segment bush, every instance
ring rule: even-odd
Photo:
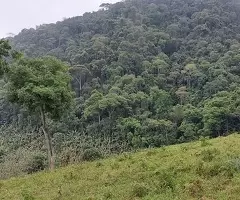
[[[153,149],[149,150],[146,154],[147,157],[150,157],[156,155],[158,153],[156,149]]]
[[[32,156],[32,158],[28,163],[26,168],[26,172],[29,174],[40,171],[44,170],[46,166],[46,156],[40,153],[36,153],[36,154]]]
[[[201,144],[201,147],[204,147],[210,145],[209,141],[209,137],[205,137],[201,136],[199,140],[200,140]]]
[[[123,153],[119,156],[118,161],[121,162],[127,160],[131,160],[132,158],[132,154],[124,152],[125,153]]]
[[[76,151],[74,149],[70,148],[64,148],[61,152],[59,156],[59,162],[60,166],[64,166],[63,167],[68,165],[72,163],[77,160],[77,158]]]
[[[201,152],[202,160],[207,162],[211,162],[216,156],[217,155],[220,153],[217,149],[213,148],[215,149],[210,149],[204,150]]]
[[[22,194],[23,200],[35,200],[35,199],[30,193],[26,191],[22,191]]]
[[[240,158],[236,158],[234,159],[233,159],[229,161],[229,165],[231,165],[235,170],[239,172],[240,170]]]
[[[95,160],[100,159],[103,157],[102,153],[96,148],[88,148],[90,149],[86,149],[83,153],[82,158],[82,160],[87,161],[91,161]]]
[[[165,170],[160,170],[162,171],[157,171],[156,170],[155,175],[158,176],[158,181],[159,179],[158,183],[157,188],[161,189],[159,190],[164,190],[169,189],[174,190],[175,188],[175,181],[173,177],[174,177],[174,176],[173,172],[169,172]]]
[[[223,163],[219,162],[213,163],[207,163],[201,162],[197,164],[196,172],[197,174],[206,178],[217,176],[220,174],[223,176],[225,176],[227,178],[233,178],[235,171],[236,171],[233,166],[232,166],[228,163]]]
[[[4,149],[0,148],[0,163],[3,163],[4,161],[5,152]]]
[[[104,198],[104,199],[108,200],[106,199],[112,199],[113,195],[111,192],[106,192],[106,194],[105,192],[103,196]]]
[[[97,162],[96,165],[97,169],[98,168],[105,165],[102,164],[104,163],[98,162]]]
[[[8,153],[4,156],[4,162],[0,164],[0,179],[4,179],[12,177],[31,173],[44,169],[46,165],[46,156],[45,156],[38,151],[34,151],[29,149],[27,149],[20,148],[15,151]]]
[[[204,192],[203,186],[203,182],[200,180],[197,180],[193,181],[190,183],[186,185],[185,184],[185,189],[192,197],[200,199],[198,198],[201,198],[203,195],[203,190]]]
[[[131,193],[131,196],[134,197],[142,198],[146,196],[147,195],[148,195],[149,190],[147,186],[146,185],[142,183],[143,184],[135,183],[133,186]]]
[[[116,170],[120,168],[120,164],[116,162],[112,163],[111,166],[112,170],[116,169]]]

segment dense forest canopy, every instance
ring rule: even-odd
[[[60,164],[77,160],[86,152],[93,155],[122,151],[138,148],[155,147],[194,140],[202,136],[214,137],[228,134],[240,130],[240,29],[240,3],[236,0],[127,0],[113,4],[103,4],[99,11],[68,19],[54,24],[42,25],[34,29],[25,29],[15,37],[9,39],[14,49],[22,52],[29,57],[54,56],[70,64],[69,72],[72,76],[72,87],[76,94],[76,105],[67,116],[63,115],[58,124],[49,120],[49,125],[54,136],[54,143]],[[0,118],[5,125],[2,129],[11,133],[0,135],[4,144],[11,144],[11,149],[16,150],[25,146],[42,151],[43,147],[37,141],[39,136],[34,135],[37,124],[35,119],[24,110],[10,104],[2,97]],[[13,142],[19,138],[23,138],[21,143]],[[22,129],[21,137],[17,132]]]

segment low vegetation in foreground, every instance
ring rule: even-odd
[[[203,139],[197,142],[171,146],[147,150],[136,153],[127,154],[127,153],[108,159],[69,166],[65,168],[58,169],[53,172],[47,172],[39,173],[34,175],[6,180],[0,182],[0,200],[35,200],[72,200],[102,200],[109,199],[124,200],[141,199],[152,200],[167,199],[171,200],[176,199],[201,199],[206,200],[235,199],[239,199],[240,187],[240,150],[239,146],[240,140],[240,135],[235,134],[227,137],[223,137],[211,140]]]

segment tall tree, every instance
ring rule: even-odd
[[[10,54],[11,47],[8,42],[8,41],[1,39],[0,42],[0,72],[1,76],[4,72],[4,71],[7,64],[5,58],[11,55]]]
[[[47,148],[48,148],[49,168],[54,170],[54,153],[52,141],[53,135],[48,130],[46,119],[48,117],[54,120],[61,118],[61,116],[70,106],[73,98],[73,94],[70,87],[70,77],[68,73],[68,68],[65,64],[58,60],[54,58],[48,57],[37,59],[22,59],[10,66],[6,73],[8,82],[8,97],[11,102],[17,103],[22,106],[27,108],[31,112],[37,114],[41,119],[41,128],[45,136]]]
[[[71,76],[73,77],[74,81],[76,81],[78,85],[78,97],[82,96],[81,95],[82,88],[84,84],[86,81],[88,75],[90,75],[90,71],[84,66],[78,65],[80,66],[75,66],[71,68],[70,69]]]

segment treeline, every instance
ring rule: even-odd
[[[70,162],[88,149],[95,149],[89,153],[97,156],[99,148],[110,153],[139,148],[155,147],[189,141],[208,136],[213,137],[221,136],[240,130],[240,92],[239,88],[240,78],[240,4],[234,0],[171,0],[127,0],[114,4],[103,4],[99,11],[68,19],[54,24],[42,25],[34,29],[25,29],[18,35],[9,39],[14,48],[30,57],[38,57],[50,55],[69,63],[72,77],[72,87],[76,94],[76,104],[67,116],[63,115],[57,123],[49,121],[54,138],[54,144],[57,151],[66,162]],[[10,126],[19,129],[33,128],[37,126],[33,116],[29,117],[27,112],[11,105],[2,97],[0,118],[5,123],[4,130]],[[23,133],[23,138],[29,141],[29,135]],[[31,146],[28,141],[22,144]]]

